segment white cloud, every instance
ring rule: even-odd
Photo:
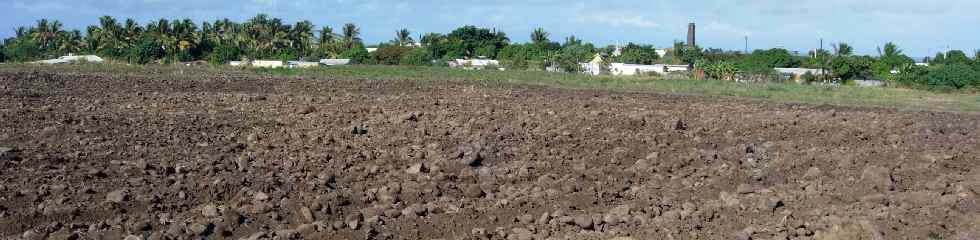
[[[729,23],[724,22],[712,21],[707,24],[704,28],[710,32],[714,32],[718,33],[722,35],[743,36],[750,36],[752,35],[750,31],[746,31],[739,28]]]
[[[591,16],[585,16],[579,17],[578,21],[582,23],[598,23],[608,25],[615,27],[626,27],[649,28],[655,28],[659,26],[657,22],[647,19],[641,16],[601,15],[595,15]]]

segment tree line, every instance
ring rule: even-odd
[[[748,53],[690,46],[677,41],[660,56],[653,45],[630,43],[620,46],[597,46],[571,35],[559,41],[553,41],[549,33],[540,27],[530,33],[531,42],[515,43],[502,31],[465,25],[448,33],[427,33],[416,37],[407,29],[395,30],[391,41],[367,46],[360,37],[360,28],[352,23],[344,24],[337,32],[329,26],[316,27],[311,21],[300,21],[290,24],[264,14],[260,14],[240,23],[227,19],[197,23],[189,19],[162,19],[141,24],[132,19],[120,21],[110,16],[100,17],[97,25],[88,26],[84,33],[78,30],[66,30],[61,22],[41,19],[33,26],[16,28],[14,36],[0,43],[0,61],[23,62],[57,57],[69,54],[96,54],[105,58],[137,64],[163,64],[194,61],[207,61],[213,64],[224,64],[230,61],[257,59],[301,60],[314,61],[324,58],[346,58],[357,64],[412,65],[443,65],[457,58],[483,58],[496,59],[507,69],[528,70],[556,69],[567,72],[581,72],[579,63],[591,61],[597,54],[605,57],[604,61],[637,64],[689,64],[709,78],[734,80],[737,76],[777,76],[772,68],[795,67],[828,69],[828,76],[806,76],[809,81],[844,81],[854,79],[881,79],[900,86],[945,89],[976,88],[980,83],[980,50],[971,58],[963,51],[955,50],[938,54],[926,60],[931,66],[919,66],[895,44],[887,43],[878,49],[878,56],[856,55],[852,46],[845,43],[835,44],[831,50],[810,51],[806,56],[798,56],[785,49],[762,49]],[[369,54],[367,47],[378,48]]]

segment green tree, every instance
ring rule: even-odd
[[[844,80],[867,78],[872,76],[871,69],[872,62],[874,62],[873,58],[865,56],[857,57],[845,57],[837,57],[832,60],[831,59],[830,68],[833,75]]]
[[[410,48],[404,46],[396,45],[384,45],[380,47],[372,55],[374,59],[375,63],[379,64],[388,65],[398,65],[402,60],[404,55],[409,52]]]
[[[20,38],[6,44],[4,48],[4,54],[6,58],[10,61],[18,62],[22,62],[33,61],[39,59],[41,50],[36,43],[32,39],[26,38]]]
[[[961,89],[970,86],[976,86],[980,85],[978,78],[980,78],[974,70],[965,64],[953,63],[955,64],[938,65],[927,74],[927,83],[930,88],[942,90],[943,89]]]
[[[565,39],[565,41],[562,45],[563,49],[565,47],[577,45],[582,45],[583,43],[583,41],[575,36],[573,34]]]
[[[432,57],[429,50],[424,48],[413,48],[406,53],[405,53],[400,62],[400,65],[425,66],[428,66],[432,64]]]
[[[839,57],[845,56],[849,56],[853,54],[853,47],[846,43],[840,43],[832,45],[835,55]]]
[[[536,29],[532,31],[531,36],[532,43],[537,44],[547,43],[550,42],[549,37],[550,33],[546,32],[543,28],[536,28]]]
[[[134,64],[146,64],[158,59],[162,58],[164,54],[163,50],[159,47],[160,43],[153,38],[149,36],[145,36],[140,39],[138,44],[134,47],[128,49],[127,58],[127,62]]]
[[[297,53],[304,58],[308,56],[313,55],[314,43],[316,40],[314,32],[314,25],[312,22],[304,20],[296,23],[290,30],[288,39],[292,41],[292,44],[291,44]]]
[[[939,52],[929,62],[932,64],[946,64],[946,57],[945,53],[941,52]]]
[[[675,56],[679,57],[680,61],[688,65],[692,65],[703,57],[703,53],[701,52],[701,48],[697,46],[693,46],[681,45],[679,48],[675,46],[674,51],[678,54]]]
[[[0,62],[6,62],[6,55],[5,51],[6,47],[5,41],[0,41]]]
[[[411,33],[408,29],[401,29],[397,31],[396,32],[396,37],[392,42],[400,46],[407,46],[412,44],[416,41],[412,38]]]
[[[948,51],[945,55],[945,60],[942,64],[961,64],[968,65],[972,63],[972,61],[966,54],[966,53],[960,50],[950,50],[952,51]]]
[[[342,28],[342,34],[343,40],[347,48],[351,48],[361,43],[360,34],[360,30],[355,24],[351,23],[346,23]]]
[[[770,71],[774,68],[787,68],[798,67],[801,63],[796,59],[792,55],[787,49],[774,48],[773,49],[763,50],[756,50],[736,63],[739,69],[749,72],[766,72]]]
[[[889,70],[901,67],[910,64],[914,63],[914,60],[902,53],[902,50],[897,47],[898,46],[890,42],[885,44],[883,48],[879,48],[879,60],[884,63],[885,66],[889,68]]]
[[[369,52],[360,45],[355,45],[354,47],[347,50],[341,53],[339,57],[343,59],[350,59],[352,64],[367,64],[371,63],[371,56]]]
[[[724,80],[734,80],[736,76],[739,71],[735,64],[728,62],[724,61],[716,62],[702,61],[697,64],[700,69],[704,71],[705,77],[709,79]]]
[[[927,74],[929,74],[929,70],[927,67],[914,65],[908,65],[901,68],[900,72],[897,74],[895,82],[902,86],[909,87],[914,87],[927,85]]]
[[[643,64],[647,65],[654,64],[660,57],[657,53],[655,49],[652,45],[640,45],[632,43],[628,43],[626,46],[621,49],[621,55],[615,59],[619,62],[630,64]]]
[[[239,60],[241,53],[238,48],[228,44],[221,44],[216,46],[208,59],[211,64],[215,65],[226,64],[231,61]]]
[[[523,70],[528,69],[528,53],[526,45],[517,44],[513,44],[507,46],[499,51],[498,58],[503,66],[509,69],[514,69]]]
[[[478,28],[474,26],[466,26],[456,29],[446,36],[446,56],[455,55],[460,55],[460,57],[477,57],[476,50],[480,48],[493,47],[495,53],[507,45],[509,40],[504,32],[482,28]]]

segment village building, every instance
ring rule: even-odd
[[[689,71],[688,65],[677,65],[661,64],[647,65],[637,64],[615,63],[610,63],[607,70],[610,75],[620,75],[627,76],[640,75],[649,73],[664,74],[675,72]],[[602,74],[604,70],[603,67],[604,58],[598,53],[589,63],[580,63],[584,74],[597,75]]]
[[[802,78],[808,73],[815,76],[822,76],[826,73],[830,72],[822,69],[800,68],[774,68],[780,75],[796,82],[801,82],[805,79]]]

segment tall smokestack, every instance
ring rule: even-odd
[[[693,23],[689,23],[688,27],[687,44],[690,48],[696,46],[696,27],[695,23],[691,22]]]

